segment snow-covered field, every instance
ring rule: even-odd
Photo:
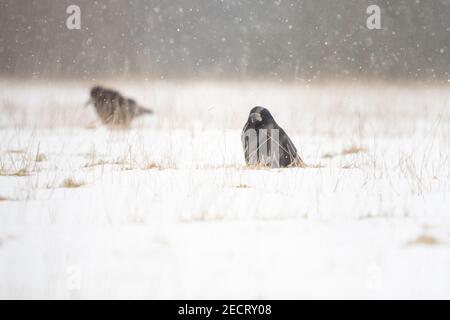
[[[155,116],[139,119],[129,131],[109,131],[99,124],[92,108],[84,108],[90,83],[1,80],[0,88],[0,298],[450,298],[450,89],[446,86],[335,84],[295,85],[278,83],[178,82],[106,82],[156,111]],[[255,105],[266,106],[290,136],[310,169],[253,169],[245,167],[239,135],[250,109]]]

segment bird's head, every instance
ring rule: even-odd
[[[90,91],[90,96],[92,99],[96,99],[97,98],[101,95],[104,90],[102,87],[98,86],[94,86]]]
[[[90,95],[89,99],[84,105],[85,108],[91,104],[96,102],[102,94],[102,93],[104,90],[102,87],[98,86],[93,86],[90,91]]]
[[[273,120],[273,118],[271,114],[267,109],[263,107],[258,106],[253,108],[252,108],[249,114],[249,122],[254,125],[262,125],[266,123],[274,121]]]

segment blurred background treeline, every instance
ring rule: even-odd
[[[357,78],[406,79],[448,82],[450,78],[450,0],[297,0],[170,0],[129,1],[119,0],[92,1],[88,0],[0,0],[0,76],[90,79],[94,77],[144,77],[150,79],[187,79],[200,78],[243,79],[264,78],[282,80],[306,81],[330,78]],[[73,3],[81,8],[81,30],[67,30],[66,25],[66,7]],[[367,16],[366,9],[371,3],[381,7],[381,30],[369,30],[366,25]]]

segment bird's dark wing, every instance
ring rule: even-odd
[[[306,167],[306,165],[298,154],[298,152],[295,146],[289,137],[284,131],[284,130],[280,128],[280,146],[281,150],[280,151],[283,156],[281,160],[280,158],[282,166],[293,166]]]
[[[306,165],[298,154],[297,150],[295,146],[289,137],[286,135],[287,140],[285,145],[288,153],[289,154],[290,162],[289,166],[295,166],[302,167],[306,167]]]

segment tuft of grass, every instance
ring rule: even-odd
[[[12,174],[14,176],[20,176],[18,177],[28,176],[30,175],[29,171],[27,169],[23,168]]]
[[[66,178],[61,185],[62,188],[78,188],[85,184],[84,183],[77,181],[71,178]]]
[[[22,177],[29,176],[30,174],[30,172],[25,168],[23,168],[19,170],[14,172],[8,172],[0,171],[0,176],[11,176]]]
[[[342,155],[346,155],[362,153],[366,151],[366,149],[362,147],[357,147],[359,146],[352,145],[351,147],[344,149],[341,153]]]
[[[326,159],[330,159],[335,157],[336,155],[337,154],[327,153],[323,155],[322,154],[322,158]]]
[[[11,201],[11,199],[1,196],[0,197],[0,201]]]
[[[252,165],[246,165],[245,169],[256,170],[262,170],[271,169],[273,168],[269,165],[261,164],[254,164]]]
[[[249,185],[245,184],[241,184],[243,183],[240,184],[234,187],[237,188],[251,188]]]
[[[35,161],[38,162],[43,162],[47,160],[47,159],[46,155],[42,153],[38,153],[36,156]]]
[[[161,165],[155,162],[151,161],[149,162],[147,162],[144,166],[144,170],[161,169]]]
[[[440,243],[439,240],[434,237],[430,235],[424,234],[421,235],[415,239],[408,242],[407,245],[410,246],[420,245],[431,246],[436,245]]]

